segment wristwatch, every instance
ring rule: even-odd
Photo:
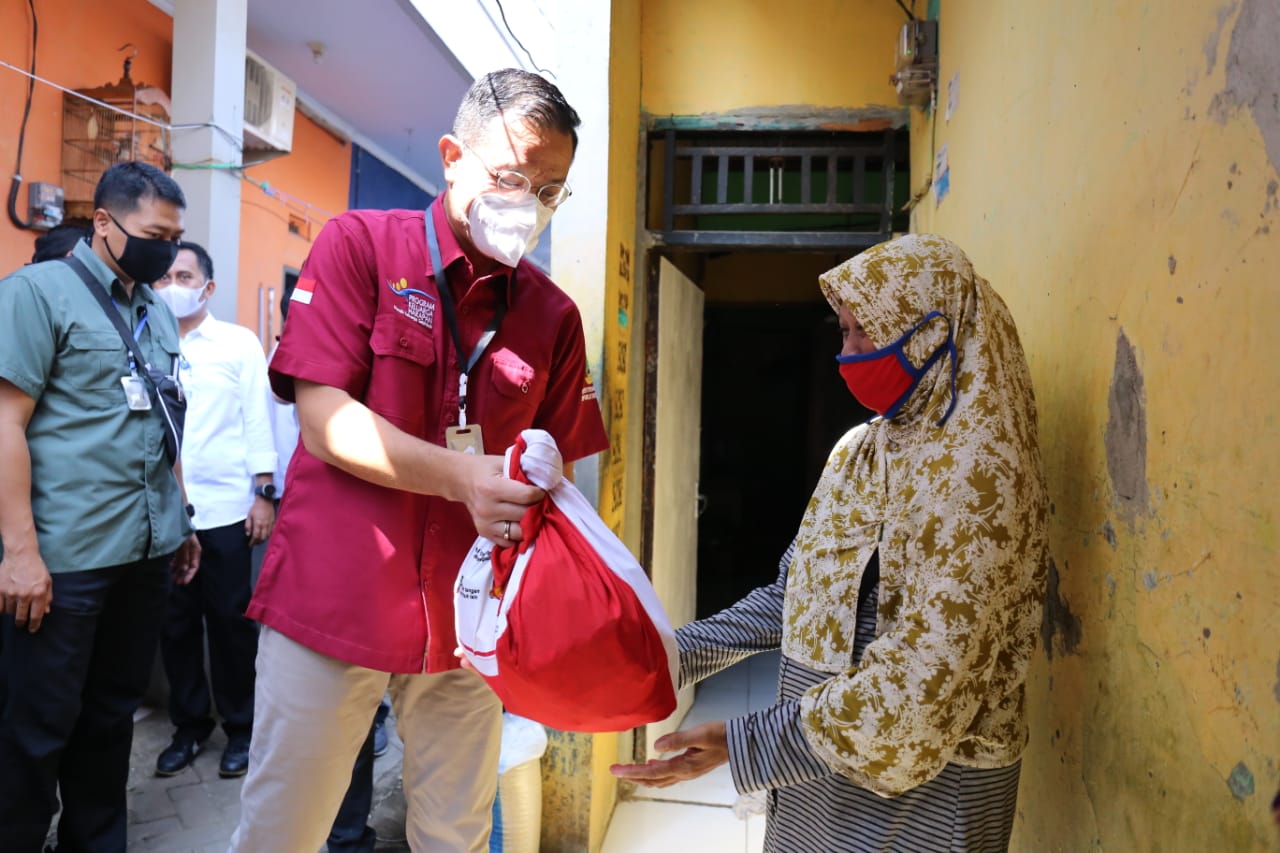
[[[255,486],[254,490],[254,494],[259,497],[269,500],[274,500],[278,491],[273,483],[269,482],[267,483]]]

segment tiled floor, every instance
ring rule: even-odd
[[[136,714],[128,790],[128,853],[225,853],[239,818],[242,779],[221,779],[217,774],[218,761],[225,739],[220,729],[213,734],[193,765],[173,777],[161,778],[154,775],[155,758],[168,743],[174,729],[165,710],[146,706]],[[375,762],[374,806],[369,822],[379,835],[378,853],[408,853],[404,829],[405,808],[400,779],[402,747],[392,718],[389,722],[389,750]],[[0,852],[9,849],[0,840]],[[52,828],[49,843],[54,841]]]
[[[703,777],[663,789],[638,788],[634,797],[617,804],[601,853],[677,853],[696,850],[700,853],[757,853],[763,848],[764,816],[755,814],[744,821],[734,816],[733,807],[738,798],[727,764]],[[754,657],[703,682],[698,688],[694,705],[680,728],[688,728],[705,722],[735,717],[774,703],[779,656],[774,653]]]

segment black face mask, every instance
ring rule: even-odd
[[[118,258],[112,251],[109,244],[104,240],[107,252],[123,273],[136,282],[149,284],[162,277],[172,265],[180,248],[177,242],[165,239],[136,237],[125,230],[116,218],[108,213],[113,222],[126,237],[126,246]]]

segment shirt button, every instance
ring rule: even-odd
[[[407,337],[402,336],[399,340],[399,345],[403,348],[408,347],[409,341]]]
[[[428,528],[429,532],[432,534],[436,534],[439,532],[440,526],[438,523],[431,523]]]

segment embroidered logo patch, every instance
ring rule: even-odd
[[[394,310],[429,330],[433,329],[437,302],[435,297],[421,290],[410,288],[406,278],[402,277],[399,281],[388,280],[387,285],[393,293],[405,299],[403,304],[397,303],[393,305]]]
[[[588,367],[585,374],[584,384],[582,390],[581,402],[587,402],[597,400],[597,394],[591,375],[589,367]]]

